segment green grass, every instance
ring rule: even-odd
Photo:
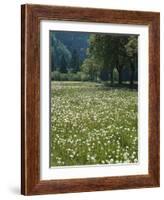
[[[137,123],[138,125],[137,112],[137,90],[124,89],[118,88],[120,89],[110,88],[98,83],[82,82],[59,82],[51,81],[51,130],[50,165],[53,166],[89,165],[94,164],[104,164],[127,163],[134,163],[138,162],[138,130]]]

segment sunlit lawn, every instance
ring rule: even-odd
[[[51,166],[61,166],[80,165],[101,164],[128,163],[138,162],[138,158],[137,115],[137,90],[123,89],[117,89],[103,86],[103,84],[87,82],[57,82],[53,81],[51,84],[51,145],[50,154]]]

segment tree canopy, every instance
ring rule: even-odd
[[[137,66],[137,45],[138,43],[137,36],[120,35],[116,35],[112,34],[113,35],[105,34],[93,34],[92,36],[91,34],[89,41],[88,58],[90,57],[94,58],[94,59],[96,63],[98,62],[100,66],[101,64],[100,73],[100,78],[105,81],[109,80],[109,73],[110,75],[110,79],[113,84],[113,72],[114,68],[116,68],[118,72],[119,78],[119,84],[123,83],[122,82],[122,72],[124,68],[130,66],[131,71],[131,83],[133,83],[134,76],[134,72]]]

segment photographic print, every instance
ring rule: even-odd
[[[49,35],[50,47],[49,51],[50,55],[50,137],[50,167],[70,166],[122,164],[138,163],[138,84],[138,35],[127,34],[75,32],[69,31],[56,31],[50,30]]]
[[[160,111],[160,12],[149,12],[91,8],[25,4],[21,6],[21,194],[28,195],[99,191],[108,190],[153,187],[160,187],[160,133],[159,129]]]

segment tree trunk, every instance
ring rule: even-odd
[[[100,76],[101,80],[106,81],[110,80],[109,79],[109,77],[108,70],[104,68],[105,69],[102,69]]]

